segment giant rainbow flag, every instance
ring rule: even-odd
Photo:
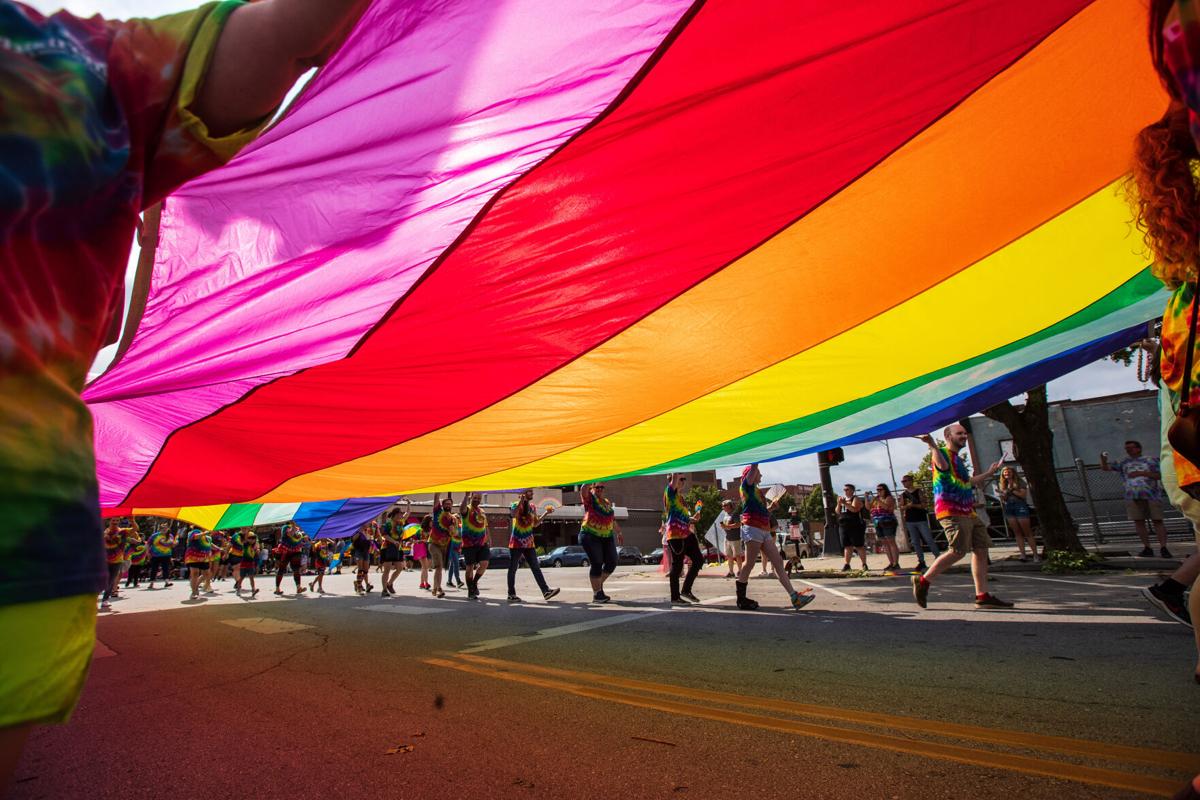
[[[166,201],[153,269],[140,276],[134,335],[122,357],[85,392],[94,414],[103,505],[141,508],[297,502],[421,491],[558,484],[617,475],[736,464],[928,429],[1075,368],[1132,340],[1164,306],[1120,191],[1136,130],[1160,115],[1167,102],[1149,65],[1140,0],[862,0],[638,0],[377,0],[336,58],[312,81],[281,120],[229,165],[186,186]]]

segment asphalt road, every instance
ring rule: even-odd
[[[470,603],[460,591],[440,601],[417,589],[413,572],[400,577],[398,599],[354,595],[348,574],[328,579],[331,595],[275,598],[266,579],[257,600],[238,599],[223,582],[218,596],[185,604],[186,587],[131,592],[98,622],[98,650],[81,703],[70,724],[37,730],[18,770],[14,798],[248,797],[311,798],[724,798],[1108,798],[1166,796],[1200,768],[1200,687],[1191,682],[1194,654],[1191,631],[1156,614],[1135,591],[1154,577],[1145,573],[1057,578],[1030,573],[996,575],[991,590],[1018,605],[1011,613],[974,610],[968,575],[949,575],[935,587],[928,611],[914,606],[905,576],[813,581],[819,599],[803,612],[792,612],[777,581],[755,578],[750,593],[765,604],[759,613],[736,612],[723,568],[709,568],[696,586],[702,607],[670,608],[664,579],[652,568],[623,567],[609,583],[614,604],[592,607],[584,569],[546,570],[563,594],[544,604],[525,569],[517,589],[530,603],[508,606],[499,570],[484,579],[484,600]]]

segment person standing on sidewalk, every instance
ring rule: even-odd
[[[837,498],[836,507],[838,518],[838,526],[844,548],[844,563],[842,571],[851,571],[850,562],[855,551],[859,554],[863,572],[869,570],[866,555],[866,530],[862,515],[864,504],[862,499],[856,495],[856,488],[852,483],[843,486],[843,495]]]
[[[1031,525],[1031,510],[1027,502],[1028,490],[1024,481],[1010,465],[1002,469],[999,482],[1000,499],[1003,505],[1003,512],[1009,526],[1014,534],[1020,553],[1019,560],[1023,562],[1029,561],[1026,555],[1026,542],[1030,549],[1030,554],[1035,562],[1040,561],[1036,542]]]
[[[603,590],[604,583],[617,568],[616,532],[620,525],[615,521],[615,505],[605,497],[605,486],[602,482],[590,485],[583,485],[580,490],[580,497],[584,510],[578,541],[587,554],[590,563],[589,578],[593,594],[593,603],[608,603],[611,599]]]
[[[881,483],[877,485],[875,497],[871,500],[870,509],[870,515],[878,537],[889,560],[886,570],[899,570],[899,550],[896,541],[896,535],[898,524],[895,512],[896,508],[896,501],[889,488],[886,484]]]
[[[532,504],[533,492],[531,488],[523,491],[518,501],[511,504],[510,509],[512,519],[509,545],[510,559],[507,576],[508,603],[524,602],[516,595],[515,581],[521,558],[526,561],[545,599],[549,600],[559,593],[559,589],[549,587],[542,573],[537,557],[535,539],[535,529],[545,515],[538,515]]]
[[[778,500],[768,505],[759,485],[762,476],[756,462],[744,468],[739,489],[742,503],[741,538],[745,546],[745,561],[738,574],[735,584],[738,609],[757,610],[759,603],[747,597],[748,580],[760,553],[764,553],[774,568],[777,579],[787,592],[793,609],[800,610],[816,599],[810,588],[802,592],[796,591],[787,575],[783,560],[770,527],[770,513],[778,506]]]
[[[1151,521],[1155,528],[1162,558],[1172,558],[1167,546],[1167,533],[1163,520],[1163,498],[1159,461],[1157,457],[1143,455],[1141,442],[1129,439],[1125,444],[1126,458],[1110,464],[1108,451],[1100,454],[1100,465],[1103,471],[1117,471],[1123,479],[1126,510],[1128,518],[1134,522],[1136,532],[1144,545],[1139,557],[1153,557],[1146,521]]]
[[[924,574],[912,576],[914,598],[921,608],[926,608],[928,594],[932,579],[947,570],[967,553],[971,553],[971,569],[975,590],[975,605],[980,610],[1011,609],[1014,604],[999,599],[987,591],[988,552],[991,542],[986,526],[976,513],[974,507],[974,489],[989,482],[1003,463],[999,460],[983,473],[972,477],[960,453],[968,438],[967,430],[961,424],[953,423],[943,430],[946,446],[938,446],[931,434],[917,437],[931,449],[935,514],[947,536],[948,550],[937,558]]]
[[[904,475],[901,480],[903,488],[900,500],[904,523],[910,542],[918,560],[917,569],[923,572],[928,568],[925,559],[922,544],[927,548],[935,559],[940,555],[940,550],[932,534],[928,520],[928,511],[921,489],[916,487],[912,475]]]
[[[741,525],[739,515],[735,512],[736,506],[733,500],[725,498],[722,502],[722,511],[718,521],[725,538],[724,548],[728,569],[725,578],[735,578],[744,561],[744,545],[741,539],[740,529]]]

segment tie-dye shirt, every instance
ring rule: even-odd
[[[529,501],[523,499],[510,505],[512,521],[509,547],[515,549],[529,549],[535,547],[534,531],[537,523],[536,513]]]
[[[1200,0],[1177,0],[1165,23],[1163,31],[1164,61],[1188,110],[1192,137],[1200,148]],[[1182,283],[1174,291],[1166,306],[1162,322],[1160,372],[1172,408],[1177,410],[1180,402],[1194,291],[1191,283]],[[1178,484],[1183,487],[1200,482],[1200,467],[1172,451],[1172,460]],[[1191,405],[1200,409],[1200,354],[1193,356],[1193,366],[1189,392]],[[1155,265],[1155,273],[1159,274],[1162,265]],[[1196,345],[1200,348],[1200,336]]]
[[[457,526],[454,515],[450,510],[438,509],[432,514],[432,523],[429,540],[433,545],[447,545],[453,537],[452,535]]]
[[[280,543],[284,553],[291,554],[298,553],[303,550],[303,545],[306,534],[294,524],[283,529]]]
[[[941,519],[953,516],[974,516],[974,490],[970,480],[971,476],[962,457],[956,453],[951,453],[947,447],[938,447],[950,467],[947,471],[939,469],[936,462],[932,463],[934,504],[936,518]]]
[[[120,564],[124,560],[127,540],[126,529],[106,528],[103,534],[103,542],[106,564]]]
[[[225,21],[239,3],[210,3],[192,11],[151,20],[108,21],[96,16],[83,20],[63,11],[48,17],[18,2],[0,0],[0,171],[0,365],[0,513],[0,605],[95,592],[105,583],[91,417],[80,396],[90,364],[120,318],[126,267],[139,211],[159,202],[180,184],[229,160],[254,132],[214,140],[190,109]]]
[[[582,495],[581,499],[584,510],[583,520],[581,526],[581,531],[602,538],[612,538],[614,531],[615,509],[613,503],[605,498],[595,497],[590,490]]]
[[[767,502],[758,484],[750,484],[744,476],[739,486],[739,490],[742,506],[741,523],[745,526],[763,531],[771,531],[770,516]]]
[[[205,565],[211,560],[213,551],[213,542],[211,537],[207,532],[196,530],[189,535],[187,547],[184,560],[185,564]]]
[[[235,532],[230,536],[228,553],[230,558],[240,560],[244,549],[242,534]]]
[[[328,552],[332,544],[331,540],[325,539],[320,539],[313,543],[310,551],[310,555],[313,561],[314,566],[321,567],[327,566],[328,560]]]
[[[469,507],[461,519],[461,533],[464,547],[471,547],[486,546],[489,541],[487,514],[479,507]]]
[[[668,483],[663,496],[664,510],[662,519],[665,530],[665,538],[669,540],[685,538],[691,534],[691,524],[690,513],[684,505],[677,489]]]
[[[165,531],[158,531],[150,536],[149,543],[151,555],[155,557],[166,557],[171,556],[176,540],[171,534]]]
[[[146,564],[149,559],[149,551],[147,545],[143,542],[137,542],[130,548],[129,557],[132,565],[140,566]]]
[[[390,520],[385,520],[382,524],[381,531],[385,541],[385,545],[399,547],[402,541],[402,523],[397,523]]]

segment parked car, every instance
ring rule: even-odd
[[[556,548],[545,555],[539,557],[539,563],[541,567],[586,566],[590,566],[590,562],[583,547],[577,546],[564,546]]]
[[[643,559],[645,564],[661,564],[663,555],[663,548],[659,547],[647,554]]]
[[[508,547],[491,547],[489,553],[489,568],[502,568],[507,569],[510,563],[510,553]],[[524,566],[524,561],[521,565]]]
[[[644,563],[644,557],[640,550],[636,547],[627,546],[617,547],[617,564],[640,564]]]

